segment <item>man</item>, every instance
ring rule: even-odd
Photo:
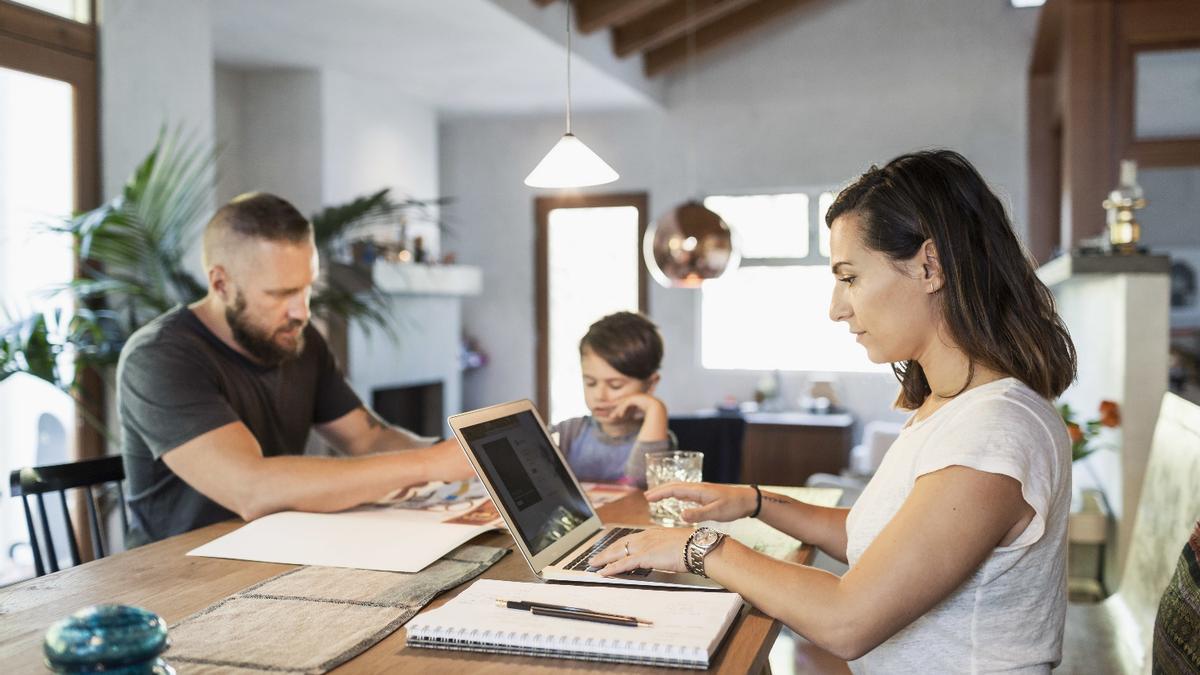
[[[208,275],[208,296],[190,306],[172,309],[135,333],[123,350],[118,368],[118,405],[123,427],[123,453],[130,495],[130,546],[156,540],[236,516],[248,521],[281,510],[332,512],[377,500],[405,486],[433,480],[467,479],[474,473],[454,440],[436,444],[383,422],[351,391],[321,335],[310,324],[309,297],[319,266],[311,224],[287,201],[265,193],[242,195],[218,210],[203,232],[203,263]],[[346,457],[301,456],[309,431],[313,428]]]

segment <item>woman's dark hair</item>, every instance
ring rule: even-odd
[[[938,253],[946,283],[939,293],[942,315],[952,337],[970,360],[970,373],[959,394],[970,384],[976,363],[1016,378],[1049,400],[1059,395],[1076,377],[1076,353],[1068,331],[1056,312],[1053,296],[1036,275],[1034,262],[1018,241],[1002,205],[975,168],[960,154],[945,149],[900,155],[882,168],[873,167],[840,193],[825,215],[828,227],[841,215],[854,214],[861,219],[863,244],[897,262],[911,259],[931,239]],[[921,405],[932,392],[920,364],[912,360],[892,365],[902,389],[896,403],[910,410]]]
[[[640,314],[629,312],[618,312],[604,317],[592,324],[580,342],[580,355],[588,348],[619,372],[629,377],[643,380],[649,378],[660,369],[663,352],[662,338],[655,324]]]

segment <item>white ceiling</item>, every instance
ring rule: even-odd
[[[563,110],[565,97],[565,56],[561,44],[492,0],[212,0],[214,56],[221,65],[245,68],[282,67],[330,68],[371,79],[449,114],[542,112]],[[650,97],[631,84],[593,65],[577,54],[572,61],[572,89],[574,106],[580,110],[639,108],[654,105]],[[607,35],[592,35],[587,40],[607,39]],[[538,11],[566,11],[552,6]]]

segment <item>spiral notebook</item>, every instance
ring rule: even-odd
[[[737,594],[720,592],[654,590],[635,588],[529,583],[480,579],[442,607],[420,614],[407,624],[407,646],[414,647],[613,662],[641,665],[706,669],[729,628],[744,604]],[[496,599],[529,601],[578,607],[631,616],[652,622],[652,626],[630,627],[543,616],[497,606]]]

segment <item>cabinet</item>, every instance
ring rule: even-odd
[[[745,416],[746,426],[742,449],[741,482],[794,486],[803,486],[808,477],[816,473],[839,474],[848,464],[852,441],[853,417],[848,414],[810,414],[795,412],[753,413]]]

